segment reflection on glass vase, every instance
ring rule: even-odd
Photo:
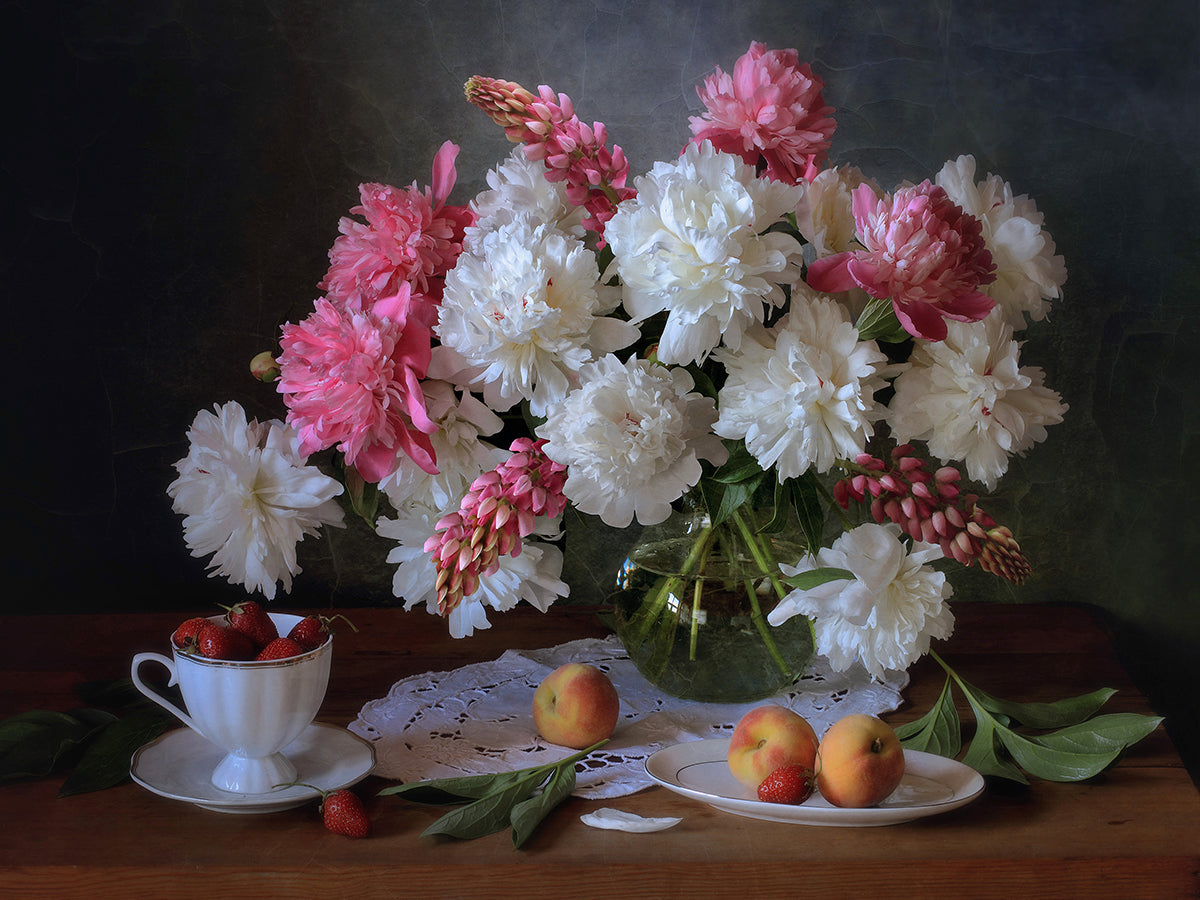
[[[758,531],[765,518],[743,508],[715,527],[697,494],[686,495],[682,509],[660,525],[647,527],[620,570],[613,602],[616,632],[639,671],[651,682],[670,695],[705,702],[748,702],[768,697],[792,685],[810,666],[815,652],[811,623],[801,615],[773,628],[765,616],[789,589],[779,581],[778,561],[793,564],[806,552],[798,527],[771,534]]]

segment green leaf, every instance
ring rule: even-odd
[[[760,479],[764,475],[764,471],[755,458],[741,441],[727,441],[726,446],[729,450],[729,459],[715,471],[712,477],[714,481],[723,484],[736,484],[747,481]]]
[[[976,719],[976,731],[961,761],[984,775],[1003,778],[1023,784],[1029,784],[1028,780],[1019,767],[999,754],[995,720],[979,704],[965,684],[960,680],[959,685],[963,688]]]
[[[1125,748],[1121,747],[1105,752],[1076,752],[1048,747],[1020,735],[1010,729],[1001,727],[996,731],[1004,746],[1020,766],[1032,775],[1046,780],[1062,782],[1077,781],[1095,776],[1112,764]]]
[[[808,570],[790,576],[780,575],[780,581],[797,590],[808,590],[834,580],[855,580],[853,573],[844,569],[833,567],[822,567]]]
[[[401,796],[414,802],[433,805],[449,804],[478,799],[506,787],[511,783],[523,777],[528,770],[520,770],[513,772],[467,776],[458,776],[390,786],[379,791],[378,796]]]
[[[1164,720],[1160,717],[1128,713],[1120,713],[1101,716],[1047,734],[1036,736],[1031,739],[1048,748],[1081,753],[1102,753],[1114,750],[1120,751],[1140,741],[1154,731]]]
[[[490,834],[509,826],[512,808],[531,793],[540,781],[528,776],[490,793],[472,802],[448,812],[423,831],[422,836],[441,835],[461,839],[472,839]]]
[[[809,471],[799,478],[792,479],[787,482],[791,495],[791,501],[796,511],[799,522],[806,539],[810,553],[815,554],[822,546],[825,523],[825,512],[820,500],[820,491],[814,475]]]
[[[63,797],[106,789],[122,783],[128,778],[133,754],[142,746],[157,737],[174,724],[174,718],[162,713],[148,710],[134,713],[101,726],[88,741],[79,760],[60,788],[58,796]]]
[[[114,719],[113,715],[97,710],[80,710],[73,713],[36,710],[17,714],[0,722],[0,783],[49,774],[75,754],[82,744],[95,729]]]
[[[1049,703],[1025,703],[1010,701],[995,697],[972,685],[971,690],[982,706],[992,712],[1006,716],[1010,719],[1033,728],[1044,729],[1073,725],[1088,719],[1117,692],[1113,689],[1105,688],[1086,694]]]
[[[947,677],[939,699],[929,711],[919,719],[900,726],[895,730],[905,748],[928,752],[952,759],[957,757],[961,749],[961,722],[954,702],[951,679]]]
[[[729,518],[738,508],[750,501],[766,474],[760,472],[757,478],[750,480],[727,485],[721,496],[720,504],[715,513],[711,513],[712,525],[719,525]]]
[[[549,781],[541,791],[514,806],[510,815],[512,827],[512,839],[514,849],[519,849],[549,813],[571,794],[576,784],[576,777],[574,765],[555,767]]]
[[[869,302],[856,323],[860,339],[864,341],[873,339],[881,342],[892,343],[900,343],[910,337],[897,318],[890,298],[874,298]]]

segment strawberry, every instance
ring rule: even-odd
[[[760,784],[757,791],[759,800],[764,802],[788,804],[801,804],[813,794],[815,777],[812,769],[796,764],[781,766],[769,774]]]
[[[350,790],[343,789],[331,792],[323,792],[321,809],[324,825],[329,831],[353,838],[366,838],[370,832],[370,824],[360,798]]]
[[[315,616],[307,616],[295,625],[288,634],[287,638],[297,643],[308,650],[315,649],[323,644],[330,633],[327,619]]]
[[[278,637],[270,642],[254,657],[255,661],[264,661],[281,659],[300,655],[307,652],[306,648],[291,638]]]
[[[194,617],[186,620],[173,632],[171,639],[173,646],[179,649],[184,649],[190,646],[194,648],[200,629],[211,623],[204,617]]]
[[[331,618],[322,616],[307,616],[295,625],[287,636],[309,650],[315,649],[323,644],[333,632],[331,625],[334,619],[344,619],[353,631],[357,629],[349,619],[340,614]]]
[[[217,624],[207,623],[199,632],[196,639],[197,648],[202,656],[213,659],[243,661],[253,659],[256,654],[256,649],[251,641],[245,634]]]
[[[229,627],[248,636],[257,649],[263,648],[278,636],[277,628],[264,609],[256,601],[243,601],[231,607],[224,607],[227,611],[225,617]]]

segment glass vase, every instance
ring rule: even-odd
[[[715,526],[696,491],[684,497],[683,508],[662,524],[645,529],[620,570],[613,605],[616,632],[640,673],[663,691],[674,696],[704,702],[749,702],[773,695],[791,686],[810,666],[815,652],[811,622],[800,615],[774,628],[765,617],[789,589],[779,581],[778,561],[794,564],[806,551],[798,526],[767,534],[760,529],[771,516],[743,508]]]

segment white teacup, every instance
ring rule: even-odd
[[[226,753],[212,774],[212,784],[221,789],[238,793],[264,793],[297,780],[297,769],[281,752],[310,725],[323,702],[330,672],[332,636],[320,647],[302,655],[280,660],[239,662],[210,659],[175,649],[172,659],[152,651],[135,655],[132,661],[132,679],[137,689]],[[140,678],[139,666],[150,661],[162,664],[171,674],[169,685],[179,684],[187,713],[149,688]],[[270,613],[281,635],[286,635],[302,616]],[[223,616],[212,616],[209,620],[222,623]]]

